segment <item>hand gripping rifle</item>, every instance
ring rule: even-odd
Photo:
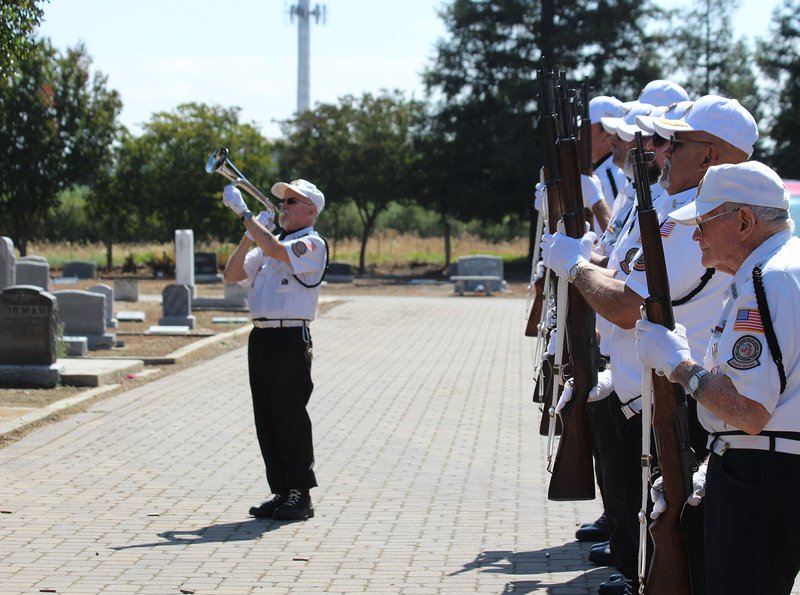
[[[690,559],[686,534],[681,525],[681,512],[692,489],[692,476],[697,467],[695,455],[691,448],[686,397],[682,387],[651,371],[653,396],[653,410],[652,423],[667,509],[649,526],[653,544],[653,555],[647,574],[645,592],[649,595],[697,595],[704,592],[702,584],[693,589],[695,581],[690,572]],[[649,296],[644,301],[643,312],[647,320],[674,330],[675,323],[658,216],[652,202],[647,164],[654,159],[654,154],[644,152],[641,132],[636,132],[636,147],[631,150],[638,205],[638,217],[643,251],[646,262],[645,271]],[[643,453],[643,466],[650,466],[650,453]],[[643,428],[643,432],[648,432],[650,428]]]
[[[597,383],[597,352],[595,322],[595,314],[574,285],[568,287],[567,329],[559,329],[559,333],[565,333],[568,347],[574,387],[572,397],[561,413],[562,431],[549,485],[548,500],[585,500],[595,498],[595,478],[593,470],[592,442],[586,409],[586,404],[589,392]],[[560,192],[562,219],[566,234],[573,238],[581,238],[585,232],[585,223],[581,185],[577,141],[575,136],[574,91],[567,90],[566,75],[562,72],[559,94],[561,128],[558,143],[560,169]]]

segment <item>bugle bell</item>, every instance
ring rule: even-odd
[[[230,181],[235,185],[254,197],[277,216],[279,209],[271,202],[269,198],[245,178],[243,174],[235,167],[228,157],[229,152],[226,147],[220,148],[210,156],[206,164],[205,169],[207,173],[216,173],[221,175]]]

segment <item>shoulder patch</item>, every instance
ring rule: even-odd
[[[620,263],[620,267],[625,274],[630,274],[631,270],[644,271],[645,267],[644,255],[634,261],[633,260],[636,255],[640,250],[640,248],[633,247],[627,251],[624,258]]]
[[[668,237],[676,226],[677,222],[673,220],[667,220],[660,228],[660,233],[661,237]]]
[[[732,358],[726,362],[734,369],[745,370],[754,368],[760,365],[759,358],[763,350],[762,344],[757,337],[750,335],[745,335],[737,340],[732,349]]]
[[[298,241],[293,243],[291,247],[292,251],[296,255],[294,256],[300,257],[308,251],[308,247],[304,241]]]

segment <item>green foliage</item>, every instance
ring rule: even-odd
[[[117,92],[105,89],[106,78],[98,72],[90,81],[89,72],[90,59],[82,46],[68,50],[64,56],[52,49],[48,41],[38,43],[20,64],[19,73],[0,79],[0,158],[4,164],[0,171],[0,222],[10,233],[21,254],[25,254],[28,240],[33,237],[48,214],[56,205],[59,192],[73,185],[91,183],[100,165],[107,157],[112,143],[118,131],[116,121],[122,105]]]
[[[18,70],[20,62],[26,59],[34,46],[33,31],[41,22],[43,11],[39,4],[41,0],[6,0],[0,4],[0,77],[5,77]]]
[[[380,214],[392,200],[404,200],[413,190],[411,171],[420,158],[412,142],[416,130],[421,126],[424,114],[420,102],[405,99],[402,93],[385,91],[379,95],[365,94],[359,98],[349,96],[341,97],[338,104],[322,104],[281,125],[286,138],[278,146],[282,176],[289,179],[301,177],[313,181],[326,194],[326,208],[346,199],[353,200],[362,223],[362,254],[358,268],[363,272],[366,243]]]
[[[800,0],[784,0],[783,4],[778,7],[773,14],[770,29],[770,38],[759,40],[758,47],[759,64],[768,78],[770,84],[767,96],[771,113],[769,130],[772,143],[767,160],[784,178],[800,178],[800,18]]]
[[[49,241],[57,242],[62,241],[79,242],[83,241],[94,242],[99,241],[101,236],[101,229],[96,220],[92,218],[87,208],[87,198],[90,192],[89,186],[72,186],[64,190],[58,195],[56,204],[51,213],[44,222],[41,231],[40,236]]]

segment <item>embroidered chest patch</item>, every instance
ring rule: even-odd
[[[757,337],[750,335],[745,335],[738,339],[734,345],[732,351],[732,358],[726,362],[734,369],[745,370],[754,368],[760,365],[759,358],[763,350],[761,342]]]
[[[763,325],[759,311],[756,309],[739,309],[737,312],[733,329],[735,331],[746,331],[764,333]]]

